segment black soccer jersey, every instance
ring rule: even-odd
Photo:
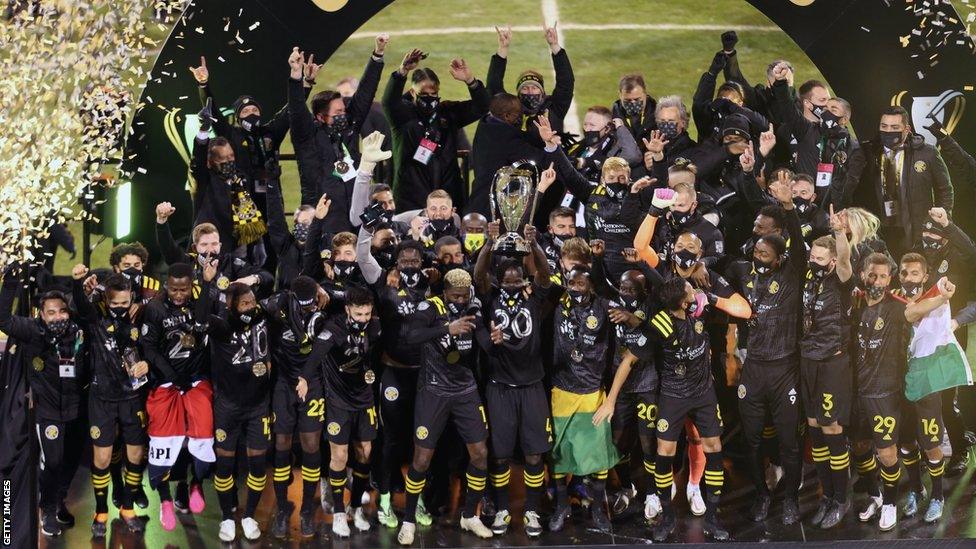
[[[905,317],[906,303],[888,293],[881,302],[871,306],[864,305],[856,311],[857,327],[857,354],[855,363],[857,395],[863,397],[876,398],[892,396],[901,393],[907,364],[907,352],[909,340],[909,325]]]
[[[610,359],[611,323],[608,317],[610,302],[605,298],[593,295],[588,304],[571,304],[568,294],[564,294],[554,313],[554,363],[555,370],[552,376],[552,382],[554,386],[566,391],[578,394],[589,394],[599,389]]]
[[[313,342],[325,321],[325,315],[320,311],[303,312],[295,297],[288,291],[282,291],[262,301],[260,306],[266,312],[272,344],[271,346],[272,360],[276,370],[277,380],[284,381],[293,387],[299,376],[304,377],[310,384],[320,381],[320,370],[307,364],[307,358],[311,351]]]
[[[474,372],[477,356],[477,348],[474,332],[453,336],[449,334],[448,325],[462,316],[475,315],[476,330],[482,321],[479,300],[473,299],[466,310],[456,314],[451,313],[441,297],[435,296],[421,302],[411,320],[406,343],[421,346],[421,369],[419,382],[427,390],[440,396],[455,396],[473,393],[477,388]]]
[[[676,398],[691,398],[699,396],[712,388],[713,382],[710,367],[710,352],[709,335],[701,318],[694,318],[689,314],[683,320],[663,310],[656,313],[644,326],[647,334],[660,345],[660,359],[658,363],[661,395]]]
[[[824,360],[849,349],[851,334],[851,292],[855,286],[853,276],[845,282],[841,282],[835,270],[821,280],[810,278],[805,285],[803,293],[803,336],[800,341],[801,357],[812,360]]]
[[[316,338],[309,360],[312,364],[321,367],[325,384],[326,398],[329,406],[355,411],[370,408],[373,404],[373,392],[372,385],[377,379],[373,362],[374,349],[380,338],[380,322],[374,318],[362,329],[356,329],[350,326],[347,320],[347,316],[344,314],[328,320]]]
[[[421,350],[419,345],[410,345],[406,343],[406,336],[410,329],[410,321],[418,309],[418,305],[426,299],[424,290],[404,288],[399,289],[383,286],[378,291],[378,305],[382,326],[382,349],[390,358],[403,365],[411,367],[419,367],[421,358]],[[380,281],[385,281],[385,273],[381,276]]]
[[[633,313],[642,321],[640,326],[632,328],[625,324],[614,324],[615,350],[612,366],[614,376],[622,358],[624,351],[629,350],[639,359],[632,367],[630,374],[621,389],[621,393],[656,392],[658,384],[658,376],[653,351],[654,347],[652,339],[648,337],[644,326],[651,310],[649,304],[644,303]],[[623,303],[611,300],[610,308],[624,309]]]
[[[490,321],[502,330],[503,340],[501,344],[492,346],[488,354],[490,379],[498,383],[515,386],[531,385],[543,379],[544,371],[541,342],[543,311],[551,289],[532,284],[527,296],[521,291],[512,296],[498,288],[493,288],[490,295],[485,297],[485,301],[491,305]],[[482,329],[490,331],[490,323],[486,322]]]
[[[249,324],[225,319],[212,314],[207,324],[210,344],[212,377],[214,388],[215,400],[231,403],[236,407],[245,409],[266,408],[271,390],[271,365],[269,325],[261,310],[254,312],[254,319]]]
[[[198,303],[191,301],[181,306],[174,305],[166,296],[152,301],[147,305],[143,314],[142,339],[141,343],[143,352],[153,371],[154,381],[157,385],[169,382],[180,383],[187,382],[204,374],[208,355],[207,348],[207,336],[203,323],[196,321],[195,316],[202,316],[202,311],[196,311]]]

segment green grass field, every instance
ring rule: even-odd
[[[779,56],[790,60],[796,68],[798,82],[810,78],[823,78],[810,61],[786,35],[744,0],[620,0],[597,6],[587,0],[555,0],[565,47],[575,68],[577,113],[581,119],[586,107],[599,104],[609,106],[615,98],[619,76],[632,72],[643,73],[653,97],[680,93],[689,104],[700,76],[719,47],[721,30],[698,28],[706,26],[738,30],[740,41],[737,48],[742,69],[749,81],[763,81],[767,62]],[[441,95],[446,98],[466,98],[464,86],[450,78],[447,67],[452,57],[465,57],[477,77],[483,79],[497,44],[495,32],[454,32],[451,28],[485,28],[501,25],[538,28],[514,32],[506,84],[510,91],[520,70],[535,67],[547,77],[547,85],[551,90],[552,76],[549,52],[542,33],[543,9],[542,1],[496,0],[488,2],[452,0],[398,0],[367,23],[328,60],[318,78],[318,88],[326,89],[345,76],[359,76],[373,45],[373,36],[381,31],[393,34],[387,53],[387,65],[380,93],[390,70],[396,67],[406,51],[415,46],[431,53],[424,65],[434,68],[442,78]],[[289,162],[283,168],[286,211],[298,206],[297,167]],[[94,249],[93,266],[106,266],[110,239]],[[57,275],[70,273],[71,260],[61,252],[56,267]],[[632,24],[673,26],[638,30],[613,28]],[[433,29],[434,33],[402,36],[399,32]],[[599,29],[573,29],[574,25],[600,25]],[[80,224],[72,227],[80,246]],[[286,142],[282,151],[291,152],[290,142]]]

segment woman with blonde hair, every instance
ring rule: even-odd
[[[863,260],[872,253],[877,252],[891,257],[886,244],[878,235],[880,224],[880,219],[869,211],[858,207],[849,207],[841,212],[841,219],[843,220],[851,249],[851,261],[854,272],[860,272]]]

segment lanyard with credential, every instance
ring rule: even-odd
[[[894,151],[895,174],[899,188],[901,180],[904,161],[904,151]],[[879,162],[882,168],[882,176],[884,172],[884,163],[887,157],[882,149]],[[890,199],[894,199],[897,197],[887,197]],[[884,192],[884,185],[882,185],[883,189]]]

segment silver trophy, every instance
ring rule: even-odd
[[[501,220],[503,226],[499,231],[503,231],[493,247],[493,252],[508,256],[524,256],[530,253],[532,243],[526,241],[519,233],[520,228],[533,222],[537,202],[536,190],[539,177],[538,169],[534,162],[523,160],[501,168],[495,173],[490,194],[492,220]]]

